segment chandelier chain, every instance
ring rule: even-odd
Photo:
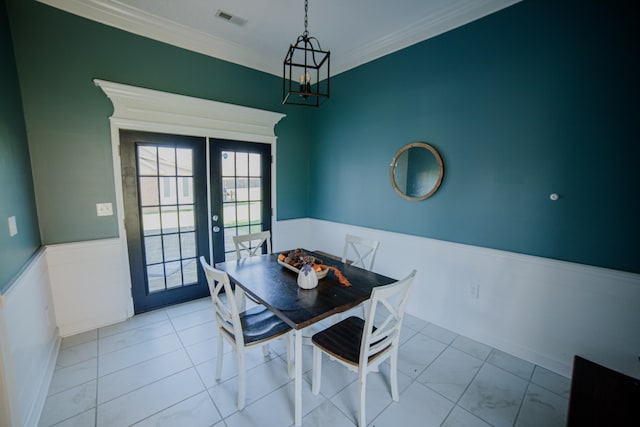
[[[308,10],[308,0],[305,0],[305,10],[304,27],[305,27],[304,36],[308,36],[308,29],[307,31],[308,23],[308,16],[307,18]]]

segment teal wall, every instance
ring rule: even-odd
[[[281,218],[306,217],[307,164],[300,161],[308,145],[306,127],[309,111],[281,106],[281,78],[150,40],[63,12],[32,0],[7,0],[14,41],[36,190],[36,196],[43,244],[52,244],[115,237],[118,233],[116,217],[97,217],[95,203],[115,201],[109,120],[113,107],[102,91],[93,84],[93,78],[280,112],[287,114],[277,127],[278,182],[286,182],[287,186],[278,186],[278,213]]]
[[[332,80],[332,97],[314,116],[312,134],[313,159],[310,174],[310,187],[319,189],[309,203],[310,216],[321,219],[640,273],[640,204],[638,194],[640,179],[640,107],[640,61],[638,14],[630,6],[596,0],[584,1],[526,0],[480,20],[339,75]],[[396,195],[389,180],[389,166],[396,151],[413,141],[430,142],[441,152],[445,166],[444,182],[436,194],[423,202],[409,202]],[[556,192],[562,197],[556,202],[549,201],[549,194]]]
[[[4,0],[0,4],[0,295],[5,289],[11,280],[40,246],[40,237],[38,227],[33,185],[26,132],[13,49],[8,19]],[[15,216],[18,230],[18,234],[10,238],[8,230],[8,220],[9,216]]]
[[[117,236],[115,217],[96,217],[95,202],[115,201],[109,128],[110,102],[91,80],[95,78],[286,113],[276,130],[278,137],[277,206],[279,219],[310,217],[640,273],[637,246],[640,236],[638,189],[639,94],[637,13],[596,0],[576,1],[527,0],[465,26],[341,74],[332,79],[332,99],[318,109],[281,106],[280,78],[140,37],[62,12],[32,0],[7,0],[34,177],[42,242],[48,244]],[[445,164],[445,178],[436,195],[422,202],[407,202],[394,192],[389,180],[389,163],[398,149],[413,141],[428,141],[440,151]],[[561,200],[551,203],[549,193],[559,192]]]

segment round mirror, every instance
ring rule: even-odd
[[[392,184],[396,192],[406,199],[414,201],[423,200],[429,197],[435,193],[439,187],[442,181],[444,172],[442,158],[434,147],[426,143],[420,142],[416,142],[407,145],[400,149],[395,156],[391,165],[390,175]]]

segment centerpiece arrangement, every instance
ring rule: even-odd
[[[278,263],[291,270],[298,273],[298,285],[304,289],[314,289],[317,285],[317,280],[325,278],[330,269],[334,272],[339,282],[345,286],[351,286],[350,282],[344,276],[337,267],[324,265],[322,260],[306,253],[303,249],[297,249],[280,253],[277,259]]]

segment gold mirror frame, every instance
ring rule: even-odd
[[[390,169],[390,177],[394,190],[402,197],[411,201],[418,201],[423,200],[433,195],[438,189],[442,181],[444,173],[444,168],[442,158],[436,149],[428,143],[420,142],[415,142],[406,145],[399,150],[394,157]],[[437,181],[431,190],[425,194],[418,196],[410,196],[401,190],[396,181],[394,172],[400,157],[411,148],[423,148],[429,150],[435,158],[438,165],[439,171]]]

